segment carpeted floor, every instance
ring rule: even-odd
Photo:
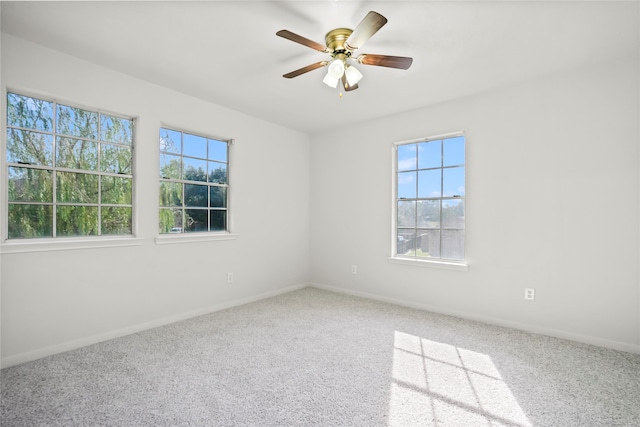
[[[636,355],[537,335],[310,288],[294,292],[1,370],[1,426],[458,426],[471,427],[480,426],[640,426],[640,355]]]

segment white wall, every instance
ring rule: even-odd
[[[3,253],[1,257],[1,295],[2,363],[6,366],[137,330],[263,297],[304,285],[309,277],[309,136],[281,127],[79,60],[8,35],[2,35],[2,87],[11,90],[39,94],[90,107],[137,117],[135,166],[136,203],[139,246],[22,253]],[[204,134],[235,139],[231,161],[231,213],[237,240],[156,245],[158,205],[158,130],[161,123]],[[235,280],[232,285],[226,283],[226,272],[234,272]]]
[[[2,362],[5,366],[302,286],[310,280],[319,286],[640,353],[639,222],[639,69],[637,59],[563,74],[526,84],[310,137],[8,36],[2,35],[2,86],[137,117],[136,172],[139,246],[25,253],[2,253],[0,261]],[[391,143],[458,130],[467,132],[467,249],[470,268],[465,272],[390,264],[387,260],[391,245]],[[161,122],[198,132],[234,138],[232,211],[237,240],[166,245],[156,245],[158,181],[157,136]],[[524,287],[536,288],[536,302],[523,301]],[[226,284],[227,271],[234,271],[236,284]],[[358,275],[351,275],[350,265],[358,265]]]
[[[311,148],[312,238],[311,279],[320,286],[561,337],[640,353],[639,222],[639,68],[637,59],[573,71],[510,88],[316,135]],[[391,264],[387,260],[391,246],[391,143],[455,131],[465,131],[467,144],[467,255],[470,266],[467,272]],[[536,288],[536,300],[530,303],[523,298],[525,287]],[[358,265],[358,275],[351,275],[350,265]]]

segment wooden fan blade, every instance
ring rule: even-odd
[[[311,40],[299,35],[287,30],[281,30],[276,33],[276,35],[308,47],[321,52],[329,52],[329,49],[324,45]]]
[[[356,90],[358,87],[358,85],[356,84],[352,86],[349,85],[346,78],[346,74],[345,76],[344,73],[341,79],[343,87],[345,91],[349,91]]]
[[[383,55],[367,54],[363,54],[357,57],[357,61],[362,64],[369,65],[380,66],[392,68],[402,69],[406,70],[412,65],[413,59],[410,57],[406,57]]]
[[[288,78],[293,78],[308,72],[322,67],[327,65],[327,61],[320,61],[322,62],[315,63],[283,75],[283,77]]]
[[[348,49],[353,50],[358,49],[382,27],[387,23],[387,19],[383,16],[376,12],[370,11],[354,30],[346,41],[345,45]]]

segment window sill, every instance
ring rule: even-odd
[[[115,247],[138,246],[142,244],[143,239],[139,238],[122,236],[123,237],[91,238],[72,238],[64,239],[60,238],[44,239],[13,240],[5,241],[0,247],[0,254],[54,251],[88,249]]]
[[[214,241],[234,240],[237,238],[237,234],[228,233],[186,233],[176,234],[160,235],[155,238],[155,243],[160,245],[163,244],[173,244],[197,242]]]
[[[391,263],[398,264],[414,266],[432,268],[437,268],[450,270],[463,271],[468,271],[469,265],[465,262],[439,261],[435,260],[417,259],[412,258],[392,257],[388,257],[388,261]]]

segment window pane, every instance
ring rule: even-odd
[[[183,159],[184,165],[183,167],[184,173],[183,179],[191,181],[207,182],[207,163],[205,160],[201,160],[184,157]]]
[[[28,168],[24,168],[8,167],[8,201],[43,202],[53,202],[53,194],[52,175],[51,171]]]
[[[77,173],[57,172],[56,191],[57,202],[66,203],[98,203],[98,183],[99,179],[98,175],[94,175]]]
[[[185,232],[204,232],[208,231],[208,209],[185,209]]]
[[[15,94],[7,93],[7,125],[12,126],[52,132],[53,127],[53,103],[51,102]]]
[[[206,138],[186,133],[183,133],[183,155],[187,156],[200,158],[205,159],[207,158],[207,142]]]
[[[181,154],[182,149],[181,140],[181,133],[177,131],[161,128],[160,131],[160,150],[177,154]]]
[[[128,235],[132,234],[132,208],[128,207],[102,207],[101,228],[101,235]]]
[[[227,183],[227,165],[223,163],[213,162],[208,162],[208,179],[210,183],[214,183],[225,184]]]
[[[463,135],[401,146],[397,150],[397,188],[396,247],[397,255],[421,258],[433,258],[459,260],[464,259],[464,236],[465,218],[464,207],[465,185],[465,140]]]
[[[398,159],[397,169],[398,171],[415,170],[417,167],[417,144],[408,144],[404,145],[397,146],[397,155]]]
[[[52,237],[52,205],[8,204],[8,238],[24,238],[47,237]]]
[[[443,197],[465,196],[465,167],[455,167],[453,168],[447,168],[443,169]]]
[[[133,140],[133,120],[115,117],[105,115],[101,115],[101,140],[104,141],[131,145]]]
[[[442,228],[451,228],[464,229],[465,224],[464,209],[464,200],[444,200],[442,203]]]
[[[465,162],[465,149],[464,136],[458,136],[460,137],[451,138],[444,140],[444,145],[443,149],[444,153],[443,157],[444,161],[444,166],[463,165]]]
[[[7,162],[28,164],[35,165],[52,166],[52,161],[53,140],[51,135],[35,132],[12,129],[7,129]]]
[[[209,207],[218,208],[226,208],[227,204],[226,191],[226,187],[219,187],[211,186],[210,189],[210,198]]]
[[[416,254],[420,257],[440,257],[440,230],[418,230],[417,235],[417,249]]]
[[[223,141],[213,140],[209,139],[208,142],[209,151],[208,154],[208,160],[215,160],[227,163],[227,153],[228,143]]]
[[[418,169],[434,168],[441,167],[442,161],[441,140],[437,140],[435,141],[424,142],[418,144]]]
[[[227,229],[226,224],[226,219],[227,211],[210,210],[210,231],[224,231]]]
[[[161,234],[170,233],[179,233],[183,232],[183,228],[182,209],[160,209],[159,214],[159,231]]]
[[[397,190],[398,194],[397,198],[404,198],[411,199],[416,198],[416,172],[402,172],[398,174],[398,186]]]
[[[421,200],[417,202],[417,228],[440,228],[440,200]]]
[[[185,194],[184,197],[185,202],[185,206],[196,207],[207,207],[208,203],[208,186],[204,185],[189,184],[185,184],[184,187]]]
[[[107,144],[101,144],[101,171],[122,174],[131,174],[131,160],[132,156],[130,147]]]
[[[166,129],[161,129],[160,135],[161,161],[161,177],[159,197],[160,213],[160,233],[184,232],[202,232],[226,230],[227,226],[228,170],[228,142]],[[182,210],[175,209],[171,210],[171,206],[181,206]],[[177,149],[180,138],[182,142],[181,149]],[[180,161],[180,167],[176,168],[174,164]]]
[[[458,260],[464,260],[464,237],[465,233],[464,230],[442,230],[442,258]]]
[[[401,228],[404,227],[415,227],[416,223],[416,201],[398,201],[397,216],[397,226]]]
[[[58,137],[56,147],[56,166],[63,168],[67,168],[96,171],[98,164],[98,143],[91,141]]]
[[[103,176],[101,179],[101,203],[105,204],[132,205],[132,179],[123,177]]]
[[[442,169],[434,169],[432,170],[424,170],[418,172],[418,198],[426,198],[441,197],[441,173]]]
[[[164,207],[177,206],[182,206],[182,183],[166,182],[160,182],[160,206]]]
[[[70,107],[58,104],[57,109],[57,127],[56,129],[58,133],[68,135],[92,139],[98,139],[98,113],[84,110],[79,108]]]
[[[181,179],[181,158],[178,156],[166,154],[160,154],[160,177],[166,179]]]
[[[400,255],[415,256],[416,248],[416,234],[415,229],[397,229],[397,253]]]
[[[132,222],[132,168],[133,120],[107,115],[102,116],[97,112],[14,94],[7,94],[7,197],[10,207],[8,211],[8,238],[100,235],[103,227],[107,234],[131,234]],[[111,143],[101,146],[98,140],[99,136]],[[105,171],[119,176],[105,176],[101,173]],[[13,164],[25,164],[15,168]]]
[[[88,206],[57,206],[56,211],[56,236],[85,236],[98,234],[98,207]]]

